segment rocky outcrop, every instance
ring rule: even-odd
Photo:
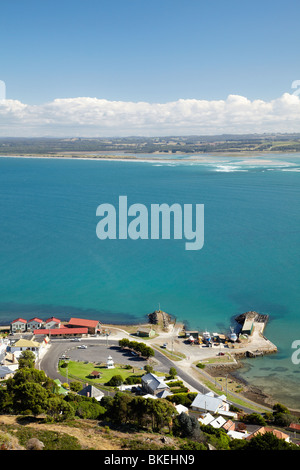
[[[168,329],[169,326],[171,322],[171,315],[167,314],[167,313],[160,310],[157,310],[152,313],[148,314],[149,322],[149,323],[158,325],[164,329]]]
[[[267,323],[268,319],[269,319],[269,315],[263,314],[259,314],[258,312],[254,311],[249,311],[235,317],[235,319],[239,324],[243,325],[246,320],[251,320],[254,322],[263,323]]]

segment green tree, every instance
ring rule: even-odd
[[[274,413],[290,413],[288,409],[288,408],[283,405],[279,403],[276,403],[273,407]]]
[[[106,385],[115,387],[119,386],[123,383],[123,379],[121,375],[113,375],[110,380],[106,383]]]
[[[154,372],[154,370],[152,366],[148,364],[144,366],[144,371],[145,369],[146,373],[150,373]]]
[[[251,424],[255,424],[263,426],[266,426],[266,421],[263,416],[258,413],[252,413],[247,415],[246,415],[243,420],[246,423]]]
[[[99,403],[89,400],[87,401],[83,401],[78,404],[76,411],[76,415],[80,417],[80,418],[89,419],[99,419],[106,412],[105,408],[100,405]]]
[[[122,338],[124,339],[119,340],[119,346],[122,348],[129,347],[130,341],[130,340],[126,338]]]
[[[76,381],[72,381],[70,384],[70,389],[75,392],[80,392],[78,391],[82,390],[82,383]]]
[[[19,363],[19,369],[28,368],[34,368],[36,358],[34,353],[33,352],[29,350],[26,350],[21,353],[21,354],[18,361]]]
[[[110,408],[107,413],[112,422],[117,423],[123,423],[125,424],[129,422],[131,418],[130,415],[130,409],[129,405],[132,400],[133,399],[131,395],[119,392],[117,392],[114,397]]]
[[[37,415],[47,410],[47,404],[49,396],[48,392],[38,383],[28,382],[18,385],[14,390],[14,408],[16,411],[30,413]]]
[[[177,373],[177,371],[175,367],[171,367],[169,371],[169,374],[172,379],[174,379],[176,377]]]
[[[184,413],[180,413],[174,420],[173,427],[173,431],[174,435],[185,438],[188,438],[198,440],[202,435],[199,423],[197,419],[193,416],[190,416]]]
[[[2,414],[9,413],[7,414],[13,413],[14,407],[13,399],[13,395],[6,390],[4,389],[0,389],[0,414]]]
[[[49,417],[51,417],[52,420],[57,421],[62,421],[64,420],[73,418],[75,415],[75,411],[73,406],[59,396],[53,396],[47,400],[47,407],[46,412]]]
[[[147,401],[148,409],[150,413],[153,418],[152,426],[152,430],[157,432],[163,428],[164,426],[168,426],[170,433],[171,429],[171,425],[173,417],[178,413],[171,404],[167,401],[162,399],[158,399],[154,400],[150,398]]]
[[[268,432],[263,435],[260,434],[252,438],[245,449],[248,450],[299,450],[299,446],[287,442],[282,439],[280,439],[275,436],[270,432]]]

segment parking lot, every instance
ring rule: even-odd
[[[81,343],[70,343],[63,354],[70,358],[70,360],[79,361],[85,361],[105,365],[109,356],[111,356],[115,364],[119,364],[124,365],[128,364],[133,367],[137,367],[142,368],[147,364],[147,361],[141,358],[136,355],[132,355],[130,351],[122,350],[119,346],[115,345],[109,345],[98,343],[83,342]],[[83,348],[84,345],[87,348]]]
[[[70,360],[88,362],[101,365],[105,365],[109,356],[113,358],[115,365],[131,365],[132,368],[143,369],[146,364],[151,363],[156,371],[167,373],[170,367],[169,361],[162,356],[156,353],[155,358],[151,358],[149,362],[142,358],[136,355],[132,355],[130,351],[121,349],[118,345],[118,342],[113,340],[103,341],[89,339],[87,340],[82,339],[80,342],[73,342],[69,340],[55,339],[51,341],[51,345],[48,353],[42,358],[40,366],[46,373],[49,377],[62,379],[57,368],[59,360],[64,356]],[[84,344],[87,348],[81,348]]]

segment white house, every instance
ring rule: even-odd
[[[53,317],[46,319],[44,326],[45,329],[49,329],[60,328],[61,326],[61,320],[58,319],[54,317]]]
[[[27,326],[27,331],[35,331],[33,330],[38,329],[42,328],[44,321],[36,317],[33,318],[29,320],[28,319]]]
[[[175,406],[176,410],[177,410],[178,414],[184,413],[187,414],[188,412],[188,408],[183,405],[179,404]]]
[[[10,347],[10,349],[11,353],[20,352],[24,351],[29,350],[33,352],[38,353],[39,349],[41,346],[41,344],[35,341],[23,339],[20,339]]]
[[[225,395],[218,396],[214,396],[212,392],[206,394],[198,393],[191,405],[192,410],[203,412],[208,412],[212,414],[216,414],[222,411],[229,411],[229,404],[226,399]]]
[[[202,416],[199,418],[198,419],[199,422],[204,425],[208,425],[215,419],[209,412],[207,413],[206,413]]]
[[[226,423],[226,419],[225,419],[221,416],[216,417],[211,423],[210,421],[210,425],[217,429],[222,427]]]
[[[236,430],[231,430],[227,432],[227,434],[230,438],[235,439],[246,439],[250,434],[245,431],[244,432],[234,431]]]
[[[27,327],[27,320],[26,320],[22,318],[18,318],[18,319],[12,321],[11,324],[11,331],[12,333],[21,332],[21,333],[26,331]]]

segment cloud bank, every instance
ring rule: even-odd
[[[245,97],[237,95],[229,95],[226,100],[212,100],[180,99],[174,102],[160,103],[113,101],[88,97],[81,97],[65,99],[59,99],[40,105],[29,105],[16,100],[0,100],[0,136],[38,137],[47,136],[60,137],[71,136],[94,137],[125,136],[131,135],[142,136],[185,135],[194,134],[211,135],[227,133],[239,134],[273,132],[289,133],[300,132],[300,97],[294,94],[284,93],[282,96],[269,102],[257,99],[252,101]]]

